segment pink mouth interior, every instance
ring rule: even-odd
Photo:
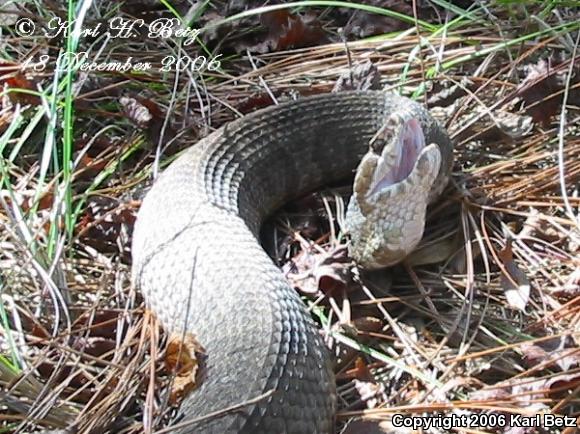
[[[400,138],[400,142],[397,145],[397,160],[393,167],[388,169],[376,182],[371,194],[373,194],[381,190],[391,186],[404,180],[409,176],[413,169],[421,151],[425,146],[425,141],[422,129],[419,122],[415,118],[405,122]]]

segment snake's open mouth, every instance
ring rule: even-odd
[[[383,191],[407,179],[412,172],[416,164],[423,149],[425,149],[425,138],[420,124],[417,119],[403,120],[399,118],[396,127],[386,132],[390,136],[390,142],[387,142],[378,159],[372,183],[372,187],[369,194],[372,195]]]

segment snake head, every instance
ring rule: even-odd
[[[356,173],[353,188],[353,194],[347,212],[347,230],[351,236],[350,255],[363,267],[373,269],[386,267],[400,261],[414,249],[423,235],[426,209],[430,193],[441,166],[441,153],[438,144],[427,145],[420,121],[411,115],[404,113],[396,113],[389,116],[384,125],[370,141],[369,152],[362,158]]]

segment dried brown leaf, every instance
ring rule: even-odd
[[[33,91],[37,91],[36,82],[27,78],[24,73],[19,64],[4,61],[0,61],[0,68],[3,72],[0,72],[0,90],[5,86],[12,89],[21,89]],[[15,104],[18,103],[23,104],[38,105],[42,104],[38,96],[22,92],[11,92],[7,94],[10,101]]]
[[[255,17],[248,17],[217,29],[205,36],[210,40],[222,40],[230,36],[234,39],[229,44],[236,52],[241,53],[247,51],[261,53],[284,50],[294,48],[300,48],[324,43],[328,39],[320,23],[315,15],[310,13],[294,14],[287,10],[276,10],[260,15],[259,23]],[[223,18],[221,13],[212,13],[205,16],[214,21],[218,21]],[[248,29],[254,29],[260,27],[257,31],[248,31]],[[229,8],[231,12],[237,8]]]
[[[350,69],[341,74],[334,86],[332,92],[337,92],[351,90],[378,90],[382,87],[380,81],[381,75],[376,66],[369,60],[365,61],[367,62],[355,64],[351,71]]]
[[[355,365],[354,370],[352,373],[357,380],[361,381],[365,381],[367,382],[372,380],[372,375],[367,365],[362,357],[357,357],[355,360]]]
[[[262,15],[261,20],[262,24],[268,29],[268,35],[264,43],[257,46],[258,50],[277,51],[293,48],[299,48],[313,45],[321,43],[325,41],[325,35],[318,20],[311,15],[302,16],[290,13],[288,9],[283,9],[267,13]]]
[[[536,64],[528,65],[525,69],[527,74],[525,78],[518,87],[516,92],[519,97],[524,103],[524,107],[535,122],[539,122],[546,124],[550,121],[551,117],[557,113],[561,104],[563,95],[560,91],[563,90],[565,85],[567,68],[558,68],[561,62],[550,59],[541,59]],[[572,102],[580,96],[578,90],[572,90],[568,102]],[[578,80],[578,70],[576,67],[575,74],[575,80]]]
[[[166,369],[170,372],[175,373],[175,379],[172,385],[170,396],[170,402],[175,405],[187,394],[197,387],[197,380],[200,369],[200,361],[204,351],[201,345],[193,334],[188,333],[183,336],[180,334],[172,334],[169,339],[165,356],[165,361]]]
[[[121,202],[113,197],[105,196],[93,196],[89,200],[84,214],[75,229],[84,243],[102,253],[107,252],[119,252],[119,246],[127,245],[128,240],[128,230],[133,227],[136,218],[134,208],[128,203]]]
[[[547,357],[547,353],[544,349],[537,345],[533,344],[523,344],[520,348],[524,357],[525,362],[529,367],[537,365],[545,361]]]
[[[526,275],[516,264],[513,257],[513,252],[511,244],[511,239],[508,239],[505,248],[498,252],[498,255],[502,262],[508,274],[508,275],[502,272],[501,279],[501,285],[505,293],[506,299],[510,306],[521,311],[525,311],[526,306],[529,301],[530,291],[530,283]]]
[[[357,10],[354,14],[351,10],[345,11],[349,16],[349,20],[345,28],[345,33],[350,36],[357,38],[365,37],[402,30],[409,27],[407,23],[392,17],[373,13],[369,13]],[[392,10],[408,16],[413,16],[413,8],[412,3],[393,0],[373,0],[365,3],[375,6]]]
[[[39,211],[51,209],[53,205],[54,201],[54,195],[53,191],[48,191],[41,195],[37,200],[36,205],[36,209]],[[28,211],[32,208],[33,204],[33,196],[27,196],[23,201],[21,205],[24,211]]]
[[[294,260],[295,270],[288,272],[287,278],[294,288],[305,294],[315,294],[319,291],[326,293],[341,289],[347,289],[352,282],[352,270],[353,264],[351,259],[347,255],[347,250],[345,246],[341,246],[329,252],[311,254],[305,251]]]
[[[117,333],[117,327],[119,318],[122,313],[121,311],[110,309],[101,309],[95,312],[87,312],[78,318],[73,325],[73,331],[84,333],[87,328],[89,332],[89,336],[94,337],[100,337],[114,340]]]
[[[535,344],[525,344],[520,347],[527,365],[531,367],[541,364],[546,368],[551,368],[558,367],[563,371],[567,371],[580,365],[580,353],[571,340],[566,336],[539,342]]]
[[[552,399],[562,399],[570,395],[571,392],[577,389],[580,385],[580,372],[576,372],[572,374],[567,374],[563,373],[560,375],[555,376],[548,379],[545,384],[549,390],[549,397]]]
[[[326,293],[340,289],[345,289],[352,280],[352,262],[347,256],[347,250],[343,245],[342,247],[331,251],[329,255],[321,260],[314,269],[313,275],[317,283],[317,287],[323,292]]]
[[[383,324],[381,320],[374,317],[367,316],[353,319],[353,325],[358,331],[369,332],[379,332],[382,328]]]

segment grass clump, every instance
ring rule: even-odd
[[[166,338],[130,284],[130,237],[139,201],[153,174],[164,168],[182,150],[225,123],[253,110],[295,97],[331,91],[337,79],[356,64],[372,61],[383,87],[424,101],[447,127],[456,144],[455,174],[443,200],[431,210],[427,232],[420,251],[393,271],[391,280],[328,294],[319,291],[307,298],[341,353],[337,371],[339,397],[338,430],[351,419],[388,428],[394,414],[528,414],[543,412],[578,417],[580,261],[580,175],[578,36],[580,28],[573,2],[452,2],[438,0],[423,9],[405,5],[399,10],[341,1],[301,1],[281,5],[252,3],[243,11],[232,2],[203,2],[191,8],[188,2],[92,2],[87,0],[59,5],[33,1],[3,4],[0,50],[0,298],[0,433],[72,427],[78,432],[141,432],[162,429],[171,411],[171,376],[164,367]],[[180,37],[149,38],[145,27],[135,28],[129,38],[114,37],[104,32],[83,36],[74,30],[101,27],[114,17],[150,23],[157,19],[175,19],[201,31],[193,44]],[[307,233],[282,239],[292,247],[284,255],[295,263],[334,246],[325,230],[309,238]],[[81,53],[95,63],[142,62],[151,68],[86,72],[81,63],[62,61]],[[58,17],[74,22],[67,35],[48,37],[44,31]],[[17,25],[21,18],[30,18],[37,30],[26,36]],[[201,71],[191,65],[198,56],[206,58]]]

